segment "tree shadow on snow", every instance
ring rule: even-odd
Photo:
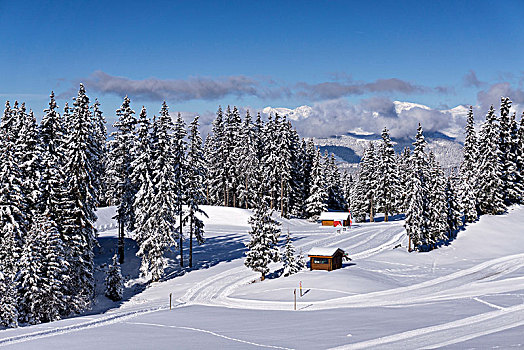
[[[125,238],[125,260],[121,267],[122,272],[125,282],[132,281],[124,289],[122,300],[115,302],[105,297],[105,279],[108,265],[112,263],[112,258],[117,251],[118,238],[114,237],[98,237],[99,246],[94,249],[95,274],[95,299],[91,309],[82,313],[81,315],[89,315],[102,313],[117,307],[143,291],[150,285],[149,281],[139,279],[141,260],[136,254],[138,250],[136,242],[130,238]],[[221,262],[228,262],[242,257],[247,249],[242,240],[246,236],[240,235],[224,235],[207,238],[203,245],[198,245],[195,239],[193,243],[193,267],[189,269],[189,242],[187,238],[183,245],[184,267],[180,267],[179,250],[170,250],[165,254],[168,264],[163,281],[181,276],[190,271],[209,268]]]

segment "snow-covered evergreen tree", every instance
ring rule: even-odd
[[[69,181],[68,186],[72,201],[72,207],[69,213],[71,224],[67,229],[66,251],[70,270],[71,282],[68,293],[72,296],[72,311],[78,312],[85,309],[90,305],[93,294],[94,284],[93,272],[94,268],[93,261],[93,250],[96,232],[93,225],[96,219],[95,211],[97,202],[93,165],[96,161],[93,149],[91,123],[92,119],[89,102],[84,86],[80,83],[80,88],[77,96],[74,100],[74,111],[67,119],[68,132],[64,144],[64,149],[66,162],[65,166]]]
[[[465,222],[474,222],[478,216],[476,207],[477,207],[476,193],[478,192],[475,188],[477,184],[477,169],[478,149],[476,133],[474,127],[474,123],[473,108],[470,106],[467,118],[466,128],[466,135],[463,150],[463,160],[460,167],[460,182],[459,195],[461,207],[465,217]]]
[[[506,209],[503,198],[503,182],[501,178],[502,171],[501,166],[499,152],[500,154],[499,141],[500,133],[496,115],[492,105],[481,128],[479,143],[481,146],[479,148],[478,173],[478,190],[477,197],[478,207],[481,213],[488,214],[498,214],[503,213]]]
[[[438,242],[444,239],[448,231],[447,221],[446,198],[446,180],[443,172],[439,164],[436,162],[434,154],[430,151],[429,158],[429,175],[427,179],[428,221],[427,221],[429,237],[427,243],[434,248]]]
[[[304,268],[303,263],[300,259],[295,256],[295,248],[292,242],[290,234],[288,229],[286,238],[286,242],[283,253],[281,259],[283,263],[283,269],[284,267],[283,275],[287,277],[298,272]]]
[[[506,174],[507,196],[506,201],[510,204],[521,202],[524,189],[524,183],[521,177],[521,172],[518,167],[519,160],[518,137],[518,128],[516,120],[516,115],[514,112],[510,118],[509,122],[508,145],[508,151],[503,168]]]
[[[458,231],[463,224],[458,201],[454,184],[453,183],[451,177],[448,177],[447,179],[445,191],[446,195],[446,200],[447,234],[448,238],[450,239],[454,237],[456,231]]]
[[[516,153],[517,183],[522,184],[522,189],[520,195],[520,199],[519,203],[522,204],[524,203],[524,111],[523,113],[520,122],[519,128],[517,134],[517,139],[518,138],[516,146]]]
[[[66,275],[67,271],[67,262],[65,262],[65,253],[60,235],[53,221],[42,215],[37,215],[34,219],[23,249],[20,261],[20,318],[25,323],[34,324],[58,320],[65,309],[66,298],[63,294],[63,282],[71,277]]]
[[[179,233],[180,265],[182,267],[184,266],[183,259],[183,238],[184,240],[183,229],[184,223],[182,206],[186,200],[186,196],[187,180],[186,175],[188,166],[185,152],[187,145],[185,138],[187,134],[185,123],[179,112],[177,118],[174,124],[173,137],[174,171],[175,170],[174,174],[176,185],[176,201],[177,211],[179,218],[178,223]]]
[[[117,218],[119,226],[118,235],[118,253],[120,265],[124,262],[124,247],[125,227],[132,231],[134,220],[133,203],[136,192],[136,188],[132,181],[131,175],[133,170],[132,163],[135,156],[132,152],[135,146],[135,129],[137,121],[134,115],[136,113],[130,108],[130,99],[126,96],[121,106],[116,112],[118,119],[113,126],[116,130],[112,134],[113,139],[109,143],[109,159],[107,167],[108,179],[110,189],[109,194],[113,204],[117,206]]]
[[[389,216],[397,211],[397,205],[399,201],[398,196],[400,190],[398,170],[394,151],[387,128],[382,131],[382,142],[379,148],[377,170],[377,182],[376,195],[378,211],[383,212],[385,216],[385,221],[388,221]]]
[[[210,204],[217,205],[227,205],[225,195],[227,188],[227,184],[225,164],[225,126],[222,109],[219,107],[216,117],[212,124],[212,134],[207,137],[206,157],[208,173],[207,183],[208,201]]]
[[[279,223],[271,218],[271,210],[263,200],[259,199],[253,215],[249,220],[251,227],[250,233],[251,239],[247,246],[248,250],[244,264],[254,271],[261,273],[261,278],[263,281],[269,270],[269,264],[272,262],[278,262],[280,258],[279,254],[279,250],[277,246],[280,234]]]
[[[409,182],[411,171],[411,151],[409,147],[405,147],[401,154],[398,157],[399,190],[398,197],[398,204],[399,212],[406,212],[409,205],[408,200],[409,186]]]
[[[94,170],[97,183],[95,187],[97,190],[97,200],[100,206],[108,206],[110,201],[109,194],[109,188],[106,170],[108,160],[107,133],[106,122],[102,112],[100,109],[100,104],[96,98],[92,108],[92,129],[93,149],[95,156]]]
[[[135,206],[137,213],[136,237],[139,248],[137,255],[142,258],[141,271],[144,276],[151,276],[152,281],[157,281],[163,276],[166,263],[164,256],[165,251],[171,246],[177,246],[177,230],[176,219],[178,212],[177,198],[178,186],[175,176],[175,166],[176,162],[173,137],[174,125],[168,111],[168,105],[164,102],[159,115],[154,122],[151,149],[151,156],[147,158],[152,161],[151,166],[151,176],[149,180],[147,172],[142,175],[146,177],[141,180],[141,187],[135,200]]]
[[[321,161],[321,156],[319,151],[317,149],[316,155],[313,160],[311,175],[310,192],[308,197],[306,201],[306,213],[308,218],[314,218],[320,215],[323,211],[327,210],[327,194],[325,191],[324,180],[324,176]]]
[[[427,157],[424,150],[426,143],[421,125],[419,124],[416,137],[414,144],[414,149],[411,158],[412,169],[409,180],[409,190],[407,198],[408,206],[406,213],[405,226],[409,240],[409,249],[410,251],[413,243],[413,249],[421,249],[423,245],[427,245],[429,241],[429,237],[428,222],[429,218],[428,201],[428,164]]]
[[[35,117],[33,112],[25,113],[25,104],[22,104],[17,117],[19,118],[19,129],[17,138],[15,140],[15,150],[13,156],[19,167],[22,182],[21,187],[24,197],[26,208],[28,225],[30,225],[33,217],[39,212],[39,202],[41,195],[39,187],[40,177],[40,168],[41,154],[38,139],[38,131]]]
[[[202,147],[202,141],[199,130],[198,116],[197,115],[189,125],[189,147],[187,157],[185,196],[188,209],[184,221],[189,224],[189,232],[190,230],[189,241],[190,246],[189,255],[189,267],[193,266],[192,258],[193,248],[193,235],[196,239],[198,244],[204,243],[204,222],[196,215],[199,214],[207,217],[207,214],[200,208],[205,202],[205,192],[204,183],[206,176],[206,170]]]
[[[114,301],[122,300],[123,294],[123,287],[124,281],[122,276],[120,264],[118,261],[117,255],[115,254],[112,259],[112,264],[109,265],[108,268],[105,280],[105,284],[106,288],[105,291],[105,295],[110,299]]]
[[[370,142],[369,145],[364,154],[359,165],[358,179],[354,189],[351,210],[356,221],[361,222],[365,221],[367,215],[369,215],[371,223],[373,221],[377,204],[376,196],[377,180],[377,163],[374,144]]]

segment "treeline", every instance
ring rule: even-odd
[[[116,113],[115,129],[109,142],[104,117],[97,99],[92,104],[82,84],[70,108],[67,102],[60,113],[53,92],[39,126],[32,111],[27,112],[25,105],[6,103],[0,126],[0,324],[13,328],[19,323],[36,323],[52,321],[89,308],[94,297],[94,259],[96,207],[110,204],[117,206],[118,234],[118,253],[108,271],[106,295],[113,299],[121,297],[120,263],[124,262],[124,231],[131,232],[139,247],[137,255],[141,258],[141,274],[156,282],[163,277],[167,262],[164,256],[168,249],[180,249],[180,265],[184,266],[183,242],[189,235],[189,267],[193,266],[192,255],[193,241],[204,243],[203,203],[250,208],[256,206],[257,196],[267,196],[271,207],[280,210],[282,216],[314,217],[327,208],[343,209],[347,207],[344,191],[345,185],[332,155],[321,155],[312,142],[301,139],[286,119],[277,115],[264,122],[259,114],[253,123],[248,111],[243,119],[236,108],[219,111],[213,125],[213,132],[203,145],[197,117],[187,126],[179,113],[174,119],[164,102],[157,117],[149,118],[144,107],[136,117],[127,96]]]
[[[474,127],[473,108],[469,110],[465,132],[466,136],[463,151],[463,160],[458,173],[447,177],[431,152],[427,153],[422,128],[420,124],[416,135],[413,151],[407,148],[400,154],[395,154],[386,128],[382,134],[382,141],[378,149],[371,143],[366,151],[359,166],[358,179],[352,187],[351,206],[354,217],[357,221],[373,220],[377,212],[384,213],[386,222],[389,215],[402,213],[406,215],[405,225],[410,243],[409,249],[424,250],[434,249],[440,244],[450,240],[465,223],[475,222],[481,214],[500,214],[505,212],[510,205],[524,202],[524,116],[517,125],[516,113],[510,114],[511,101],[507,98],[501,98],[500,116],[496,116],[495,109],[491,107],[478,134]]]
[[[315,217],[328,208],[335,210],[346,210],[347,204],[344,194],[346,178],[342,176],[336,164],[334,156],[326,153],[322,156],[311,140],[302,139],[286,118],[277,114],[269,116],[265,123],[259,113],[254,122],[248,110],[243,120],[236,106],[231,110],[229,106],[224,113],[220,107],[213,123],[212,132],[206,139],[204,150],[208,172],[206,184],[206,196],[209,204],[255,209],[258,197],[268,197],[270,209],[279,211],[282,217],[293,216],[303,218]]]

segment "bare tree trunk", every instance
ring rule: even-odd
[[[374,222],[374,218],[373,205],[373,198],[371,198],[370,209],[370,222]]]
[[[249,199],[248,192],[248,176],[246,176],[245,183],[245,191],[246,195],[245,200],[245,209],[248,209],[248,197]]]
[[[283,197],[284,189],[283,191],[284,187],[284,182],[282,177],[281,180],[281,217],[283,217],[284,213],[284,201]]]
[[[409,240],[408,252],[411,252],[412,251],[411,246],[411,238],[409,235],[408,239],[409,237],[408,242]]]
[[[119,215],[118,223],[119,227],[118,242],[118,249],[119,263],[122,264],[124,263],[124,226]]]
[[[190,217],[190,228],[189,247],[189,266],[191,269],[192,265],[192,261],[193,243],[193,214],[191,210]]]
[[[236,193],[234,190],[233,195],[233,207],[236,207]]]
[[[227,198],[227,185],[228,184],[224,183],[224,206],[228,207],[226,206],[228,205]]]
[[[388,222],[388,209],[389,211],[387,204],[385,207],[385,217],[384,221],[387,222]]]
[[[183,267],[184,267],[183,258],[183,232],[182,215],[183,217],[182,209],[182,205],[180,202],[179,209],[180,213],[180,217],[179,228],[180,228],[179,232],[180,238],[179,236],[180,252],[180,266]]]

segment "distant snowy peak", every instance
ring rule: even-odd
[[[395,109],[396,113],[400,115],[403,111],[411,110],[411,109],[415,108],[419,108],[427,110],[431,110],[431,108],[427,106],[420,104],[415,103],[398,101],[394,101]]]
[[[281,108],[265,107],[262,111],[262,113],[267,115],[271,114],[275,114],[277,113],[282,116],[287,116],[288,119],[294,120],[298,120],[307,119],[311,115],[312,111],[312,107],[305,105],[293,109],[285,108]]]

